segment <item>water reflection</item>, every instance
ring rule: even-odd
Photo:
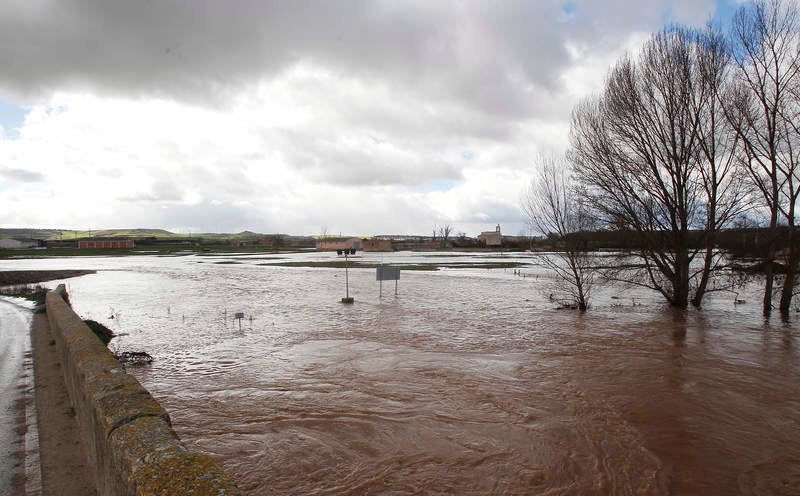
[[[100,268],[104,271],[69,282],[76,309],[126,334],[115,345],[150,352],[157,362],[133,371],[165,405],[186,444],[211,453],[251,494],[795,494],[800,486],[800,402],[798,395],[797,325],[763,321],[757,305],[734,305],[728,297],[710,296],[703,310],[683,312],[665,307],[654,294],[598,287],[593,309],[585,314],[555,309],[539,289],[547,274],[524,268],[536,277],[521,278],[501,269],[458,269],[436,273],[403,271],[399,296],[379,296],[374,270],[350,269],[350,282],[356,305],[340,305],[344,282],[337,269],[269,267],[262,258],[233,257],[240,264],[217,264],[223,257],[94,259],[76,267],[74,259],[43,264],[77,268]],[[421,254],[386,254],[382,261],[420,262]],[[239,328],[232,316],[236,311],[254,316]],[[291,260],[321,260],[322,254],[286,255]],[[747,301],[758,301],[757,287],[741,293]],[[112,307],[120,317],[108,320]]]

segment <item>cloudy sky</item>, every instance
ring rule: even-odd
[[[537,154],[563,151],[567,143],[569,114],[575,102],[599,89],[610,65],[626,50],[636,50],[650,33],[672,22],[701,26],[711,19],[728,20],[739,0],[595,0],[462,1],[403,0],[271,1],[255,0],[0,0],[0,227],[101,228],[163,228],[178,232],[234,232],[245,230],[299,234],[426,234],[445,223],[472,236],[499,223],[507,234],[518,234],[526,230],[518,199],[534,173]]]

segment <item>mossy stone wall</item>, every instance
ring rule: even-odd
[[[74,312],[67,302],[65,288],[61,285],[46,296],[47,315],[60,357],[64,378],[88,452],[89,461],[94,471],[98,494],[104,496],[131,495],[145,496],[198,495],[243,495],[232,481],[209,456],[187,450],[172,428],[168,413],[133,376],[126,373],[123,366],[114,358],[108,349]]]

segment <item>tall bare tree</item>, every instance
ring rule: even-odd
[[[800,163],[800,132],[798,120],[800,116],[800,22],[795,1],[771,0],[755,2],[740,8],[734,16],[731,31],[733,57],[737,66],[737,84],[726,106],[727,115],[743,145],[744,161],[769,213],[769,226],[770,238],[765,259],[766,272],[763,308],[765,315],[773,308],[774,262],[778,248],[779,225],[785,224],[787,235],[786,274],[781,291],[779,307],[782,314],[789,313],[795,283],[798,259],[797,235],[795,231],[796,204],[800,190],[798,167]]]
[[[718,103],[718,85],[724,75],[726,61],[719,37],[675,27],[654,35],[635,58],[626,54],[611,71],[601,96],[582,102],[573,112],[571,136],[571,156],[578,179],[585,185],[594,210],[605,224],[637,233],[639,263],[619,266],[609,277],[658,290],[673,306],[686,307],[690,301],[698,307],[709,287],[709,279],[719,263],[713,246],[715,234],[735,213],[742,182],[736,179],[735,164],[731,158],[736,144],[726,132]],[[696,241],[698,232],[702,234],[702,241]]]
[[[449,237],[452,232],[453,228],[451,224],[445,224],[440,226],[433,229],[433,234],[432,238],[434,242],[438,239],[440,248],[446,248],[448,243]]]
[[[441,238],[445,244],[448,240],[453,228],[451,224],[446,224],[439,227],[438,230],[439,237]]]
[[[585,206],[580,200],[581,195],[572,179],[570,163],[565,158],[549,155],[538,158],[538,172],[522,199],[522,207],[533,230],[556,238],[559,242],[559,250],[554,254],[541,254],[539,258],[542,264],[556,274],[556,292],[563,293],[582,312],[588,308],[595,272],[585,233],[593,227],[593,220]]]
[[[725,263],[721,252],[716,249],[717,232],[751,209],[753,193],[746,170],[739,161],[740,140],[735,130],[726,117],[724,106],[732,80],[732,68],[730,50],[723,34],[710,26],[704,31],[698,32],[695,44],[697,60],[694,76],[696,90],[692,94],[692,111],[699,117],[697,166],[705,210],[705,227],[700,231],[700,241],[705,251],[702,264],[691,277],[698,281],[691,303],[699,307],[705,294],[711,289],[712,277]]]

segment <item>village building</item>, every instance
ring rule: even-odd
[[[47,239],[45,240],[36,240],[38,248],[77,248],[77,241],[73,240]]]
[[[78,240],[78,249],[130,249],[136,247],[133,239],[105,239],[99,240]]]
[[[316,251],[328,251],[351,250],[362,250],[361,239],[356,237],[324,237],[316,240]]]
[[[368,238],[362,238],[361,240],[362,250],[370,252],[385,252],[393,250],[392,241],[388,239]]]
[[[317,239],[315,244],[317,251],[335,251],[348,249],[351,250],[375,252],[386,251],[393,251],[393,246],[392,241],[388,239],[372,238],[342,237],[327,237]]]
[[[502,237],[500,225],[498,224],[496,227],[495,231],[486,231],[479,234],[477,238],[479,243],[483,244],[488,247],[495,246],[502,246]]]

